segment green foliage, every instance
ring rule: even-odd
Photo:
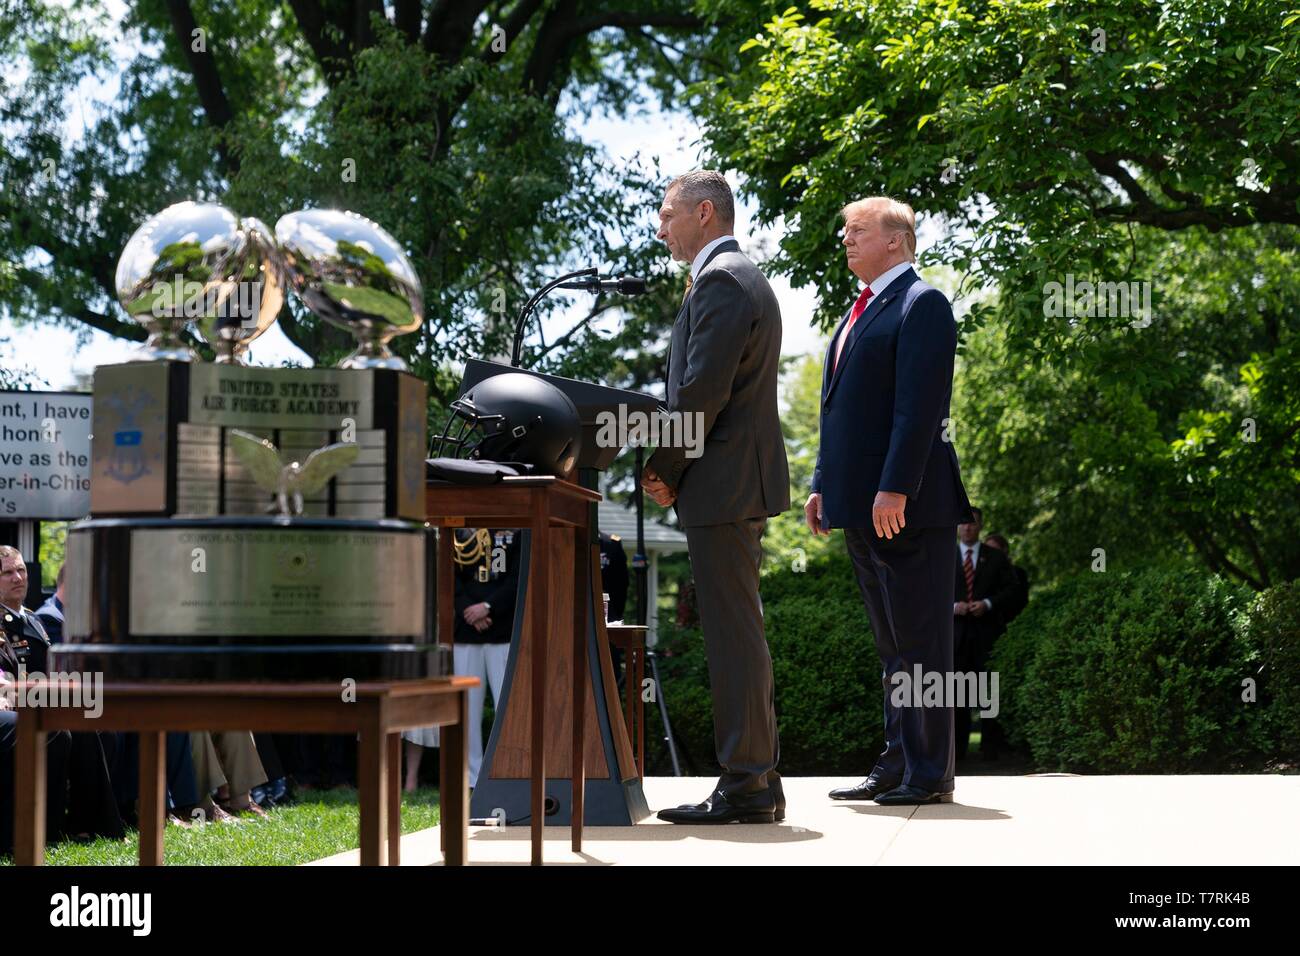
[[[65,558],[66,541],[69,522],[44,521],[40,523],[40,535],[39,550],[41,565],[42,587],[54,588],[58,571]]]
[[[1000,674],[1001,721],[1011,743],[1028,749],[1037,765],[1048,769],[1112,773],[1139,772],[1208,772],[1260,767],[1270,754],[1258,752],[1260,705],[1242,702],[1242,682],[1256,672],[1254,648],[1242,631],[1249,590],[1186,566],[1079,575],[1034,598],[995,646],[988,666]]]
[[[728,166],[744,170],[767,222],[782,214],[793,227],[782,241],[778,260],[797,284],[815,282],[824,293],[822,319],[829,324],[839,303],[851,300],[848,274],[826,274],[824,264],[837,258],[834,234],[843,202],[864,194],[892,194],[952,224],[931,255],[971,275],[975,286],[1073,272],[1080,275],[1111,266],[1111,250],[1123,240],[1122,222],[1175,230],[1199,224],[1215,230],[1258,222],[1300,223],[1300,165],[1295,161],[1300,97],[1300,26],[1287,0],[1184,0],[1173,5],[1127,0],[1103,4],[1033,0],[923,0],[899,5],[863,0],[812,0],[805,12],[793,7],[773,17],[757,35],[743,19],[718,40],[740,50],[741,68],[718,76],[707,85],[708,144]],[[1045,323],[1034,300],[1003,305],[1018,340],[1045,341],[1065,329],[1065,322]]]
[[[657,378],[657,343],[671,318],[680,280],[653,238],[653,215],[662,181],[648,162],[617,170],[573,131],[584,116],[633,109],[651,95],[666,97],[699,76],[695,51],[709,39],[685,0],[517,5],[489,11],[469,0],[417,5],[377,5],[368,23],[345,4],[286,6],[274,0],[194,0],[189,4],[133,3],[120,21],[99,3],[22,0],[0,12],[0,83],[7,131],[0,153],[0,311],[20,321],[89,325],[123,337],[143,337],[114,301],[113,267],[127,237],[148,215],[182,198],[213,199],[268,221],[303,206],[339,206],[367,215],[393,233],[410,255],[425,288],[426,320],[420,332],[400,338],[393,346],[431,386],[434,407],[444,408],[458,380],[455,365],[469,356],[501,355],[525,296],[562,269],[590,265],[652,277],[652,294],[634,303],[600,297],[575,333],[549,341],[530,335],[528,361],[536,367],[631,385]],[[279,317],[284,333],[317,362],[330,364],[351,348],[347,337],[290,302]],[[616,332],[594,332],[589,321],[617,306],[628,311]],[[538,317],[549,315],[580,297],[548,299]],[[192,13],[203,49],[177,17]],[[505,50],[493,48],[494,27],[507,31]],[[682,52],[667,58],[661,46],[670,35]],[[98,87],[101,92],[89,107],[81,95]],[[123,63],[115,42],[135,52]]]
[[[34,371],[28,367],[8,367],[0,365],[0,389],[18,389],[31,386],[36,383],[36,377]],[[8,339],[0,338],[0,348],[8,347]]]
[[[1083,321],[1070,333],[1068,353],[1026,357],[1015,352],[1005,326],[987,326],[967,336],[954,385],[953,416],[964,478],[974,500],[986,506],[986,527],[1009,534],[1038,582],[1048,582],[1089,568],[1095,548],[1104,548],[1111,566],[1122,569],[1193,553],[1212,571],[1245,581],[1257,589],[1300,576],[1300,325],[1300,285],[1293,279],[1300,264],[1290,227],[1258,227],[1215,236],[1197,228],[1175,236],[1146,234],[1133,248],[1136,274],[1160,276],[1155,313],[1149,326],[1099,332]]]
[[[1225,772],[1296,763],[1300,718],[1300,585],[1282,585],[1253,598],[1248,587],[1206,573],[1190,560],[1183,564],[1074,575],[1052,588],[1035,591],[1028,606],[995,644],[989,668],[999,674],[999,721],[1013,747],[1025,752],[1040,769],[1112,773]],[[772,655],[783,770],[792,774],[850,774],[868,771],[883,744],[882,699],[878,656],[842,540],[837,534],[834,547],[800,574],[781,566],[764,576],[762,589],[767,637]],[[660,669],[672,727],[701,774],[716,772],[708,666],[700,630],[661,626]],[[663,773],[668,765],[664,747],[652,740],[649,765]],[[1259,702],[1243,700],[1246,679],[1258,679]]]
[[[831,538],[812,535],[807,527],[803,507],[808,497],[820,439],[820,401],[822,366],[819,355],[811,354],[787,359],[781,386],[781,422],[790,476],[791,508],[768,520],[763,541],[765,554],[764,575],[780,568],[795,569],[828,553],[833,547]]]
[[[1270,589],[1258,595],[1251,609],[1246,634],[1258,662],[1259,705],[1264,711],[1258,725],[1260,750],[1292,768],[1300,766],[1300,582],[1291,582]]]
[[[1300,17],[1286,0],[1183,0],[1177,3],[932,0],[893,5],[868,0],[814,0],[804,8],[773,7],[761,32],[745,21],[724,24],[716,44],[737,57],[736,66],[697,88],[708,123],[706,141],[721,165],[743,170],[764,222],[788,224],[773,265],[821,291],[820,322],[828,329],[853,291],[837,240],[840,206],[861,195],[889,194],[912,203],[937,241],[922,253],[923,264],[943,263],[957,274],[963,350],[953,397],[956,441],[968,486],[997,530],[1010,534],[1040,581],[1078,572],[1099,546],[1129,567],[1194,551],[1208,569],[1262,588],[1300,576],[1300,424],[1296,335],[1300,228]],[[1151,315],[1107,308],[1078,317],[1052,308],[1049,284],[1074,281],[1147,283]],[[1257,441],[1244,441],[1246,418],[1255,422]]]

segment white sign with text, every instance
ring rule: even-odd
[[[83,393],[0,391],[0,519],[38,519],[61,520],[83,518],[90,510],[90,439],[92,420],[92,395]]]

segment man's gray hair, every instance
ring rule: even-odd
[[[696,170],[678,176],[671,181],[666,192],[676,188],[684,202],[693,208],[705,199],[711,202],[719,222],[726,225],[735,225],[735,204],[733,194],[730,187],[722,173],[712,170]]]
[[[0,545],[0,560],[11,557],[16,557],[22,560],[22,554],[17,548],[7,545]]]

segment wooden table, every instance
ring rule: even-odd
[[[437,528],[514,528],[531,532],[530,562],[527,590],[530,633],[547,637],[531,643],[530,793],[531,865],[542,865],[545,812],[547,653],[551,630],[551,530],[569,528],[588,533],[591,526],[591,505],[601,499],[600,493],[555,477],[508,477],[496,484],[475,486],[432,481],[426,485],[426,521]],[[571,849],[581,853],[583,824],[585,703],[588,679],[586,646],[590,575],[593,547],[577,547],[572,570],[573,612],[571,627],[572,661]],[[449,645],[453,643],[455,606],[451,534],[439,534],[438,557],[438,641]]]
[[[624,704],[624,717],[634,749],[638,773],[643,779],[645,775],[645,709],[642,691],[648,627],[644,625],[606,624],[605,628],[610,645],[618,648],[625,653]]]
[[[398,865],[400,861],[401,730],[442,725],[443,776],[439,795],[445,864],[462,865],[466,862],[468,838],[467,735],[468,690],[479,684],[478,678],[457,676],[398,681],[357,683],[346,696],[340,684],[242,683],[104,683],[101,715],[93,719],[79,709],[50,707],[21,708],[17,724],[15,836],[15,863],[36,866],[44,863],[46,788],[46,739],[49,732],[127,731],[140,733],[139,864],[161,866],[166,808],[165,777],[165,733],[180,731],[249,731],[357,733],[361,865]]]

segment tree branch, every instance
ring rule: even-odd
[[[113,336],[142,342],[146,336],[145,330],[133,322],[119,320],[113,316],[96,311],[85,304],[80,302],[58,307],[68,318],[74,319]],[[32,269],[22,268],[17,271],[17,280],[23,286],[49,299],[57,299],[57,289],[51,289],[52,284],[48,278]]]
[[[337,24],[331,24],[318,0],[289,0],[289,6],[293,11],[302,33],[313,53],[328,85],[333,86],[347,74],[351,60],[351,52],[345,30],[343,39],[337,39],[334,35],[334,30],[342,30]]]
[[[358,52],[373,45],[374,35],[371,23],[371,14],[377,14],[383,17],[384,13],[382,0],[353,0],[353,11],[351,35],[353,57]]]
[[[210,125],[220,134],[217,141],[217,150],[223,165],[230,176],[239,172],[239,159],[229,148],[225,135],[234,118],[234,113],[226,94],[215,59],[206,42],[199,44],[195,36],[199,28],[188,0],[165,0],[175,35],[193,77],[198,98]]]
[[[434,0],[426,25],[422,43],[424,50],[446,62],[456,62],[460,58],[473,35],[474,24],[489,4],[486,0]]]
[[[544,17],[539,27],[537,36],[525,66],[523,85],[526,92],[542,96],[548,89],[554,72],[560,60],[563,48],[570,41],[569,26],[576,18],[577,0],[559,0],[556,4]]]
[[[1184,528],[1194,546],[1215,572],[1221,572],[1225,570],[1257,590],[1264,590],[1265,584],[1234,563],[1208,533],[1196,528],[1190,521],[1183,521]]]
[[[110,301],[116,298],[114,259],[93,248],[70,242],[57,233],[51,233],[43,222],[37,219],[30,206],[17,201],[16,194],[0,194],[0,198],[9,200],[0,205],[0,218],[8,221],[31,248],[41,249],[64,267],[79,269],[92,279]],[[25,268],[18,271],[29,288],[37,289],[33,282],[39,282],[49,288],[49,280],[38,272]],[[119,323],[119,328],[129,328],[131,323]],[[113,334],[131,335],[105,328]],[[57,301],[58,295],[49,296]]]
[[[688,14],[637,12],[611,10],[583,17],[576,16],[577,3],[572,0],[561,0],[546,16],[539,30],[537,41],[525,69],[525,88],[536,95],[547,93],[553,85],[553,75],[563,61],[565,52],[574,41],[604,28],[615,27],[634,32],[642,27],[662,27],[686,29],[701,29],[706,25],[704,19]]]
[[[635,30],[642,27],[661,27],[691,29],[702,29],[706,23],[700,18],[690,14],[658,13],[611,10],[574,20],[567,27],[568,38],[583,36],[607,27],[617,27],[626,30]]]
[[[505,21],[502,25],[505,35],[507,47],[517,38],[543,4],[543,0],[518,0],[512,8]],[[491,52],[489,48],[485,53]]]
[[[550,346],[545,346],[539,351],[532,354],[534,360],[542,358],[556,349],[570,342],[577,333],[588,326],[590,322],[602,314],[616,307],[616,303],[612,300],[594,308],[570,330],[558,338]]]
[[[1259,579],[1266,589],[1270,584],[1270,576],[1266,562],[1259,546],[1255,530],[1248,517],[1234,516],[1234,521],[1242,533],[1251,556],[1259,575]]]
[[[1114,154],[1085,150],[1084,155],[1095,170],[1113,180],[1124,190],[1130,201],[1134,206],[1141,209],[1154,208],[1156,204],[1131,174],[1123,168],[1120,158]]]
[[[683,59],[690,59],[698,63],[706,64],[713,67],[720,72],[726,72],[727,65],[715,57],[696,55],[678,47],[655,35],[650,29],[643,27],[636,32],[638,32],[655,46],[671,66],[675,75],[681,80],[677,64],[672,63],[664,51],[670,50]]]
[[[642,28],[636,32],[651,44],[652,48],[660,57],[669,71],[679,83],[686,85],[687,81],[681,72],[679,65],[668,56],[666,49],[673,49],[670,45],[660,40],[648,29]]]
[[[395,0],[395,10],[394,25],[413,43],[419,39],[422,16],[421,0]]]
[[[1205,207],[1198,196],[1160,184],[1164,194],[1186,201],[1182,209],[1159,205],[1121,164],[1121,156],[1088,150],[1083,153],[1095,170],[1119,184],[1129,199],[1129,204],[1114,204],[1097,207],[1096,212],[1099,217],[1115,221],[1128,221],[1174,231],[1200,225],[1215,233],[1229,227],[1246,226],[1261,222],[1300,224],[1300,212],[1281,195],[1242,189],[1237,195],[1241,202],[1231,207]]]

